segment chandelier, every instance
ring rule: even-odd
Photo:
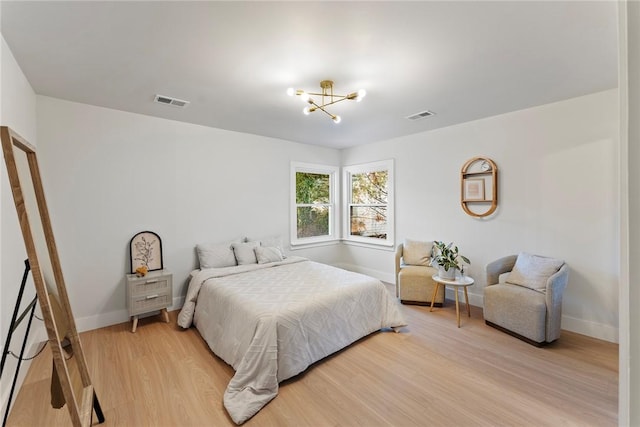
[[[308,115],[313,112],[319,110],[327,114],[336,123],[340,123],[341,117],[328,112],[325,107],[332,105],[345,100],[354,100],[357,102],[361,101],[366,95],[366,91],[362,89],[356,92],[349,93],[348,95],[337,95],[333,93],[333,81],[329,80],[324,80],[320,82],[320,87],[323,89],[321,93],[306,92],[303,90],[295,90],[291,87],[286,91],[289,96],[299,95],[302,101],[307,103],[310,105],[303,109],[303,114]],[[312,96],[321,97],[321,101],[317,101],[312,98]]]

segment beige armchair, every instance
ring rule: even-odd
[[[396,295],[403,304],[407,304],[430,305],[435,283],[432,279],[432,275],[436,274],[438,270],[430,266],[433,242],[427,242],[413,241],[408,239],[403,243],[399,244],[396,249],[395,260]],[[444,292],[440,292],[436,298],[434,306],[442,306],[444,299]]]
[[[561,329],[562,297],[568,281],[569,267],[561,260],[522,253],[501,258],[486,265],[486,284],[483,307],[485,323],[536,346],[542,346],[559,338]],[[510,274],[501,277],[505,272]]]

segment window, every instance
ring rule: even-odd
[[[389,246],[394,246],[393,195],[393,160],[344,167],[344,204],[346,211],[344,225],[344,237],[346,241]]]
[[[338,168],[329,166],[298,163],[292,163],[291,172],[292,192],[292,217],[296,221],[292,221],[291,234],[291,244],[296,245],[331,241],[337,239],[335,215],[336,209],[336,184]]]

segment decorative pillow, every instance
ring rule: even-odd
[[[552,258],[543,257],[522,252],[518,255],[514,267],[507,277],[506,282],[517,285],[540,291],[545,291],[547,279],[558,271],[565,261]]]
[[[279,248],[275,247],[258,246],[254,249],[257,260],[259,264],[264,264],[266,263],[282,261],[283,260],[283,256]]]
[[[236,259],[230,242],[225,244],[198,244],[196,248],[201,269],[210,268],[216,268],[233,266],[237,265]]]
[[[407,239],[405,239],[403,246],[403,255],[402,255],[404,263],[408,265],[429,266],[431,260],[433,245],[433,241],[418,241]]]
[[[274,247],[279,249],[283,257],[286,258],[283,247],[282,241],[283,241],[282,237],[278,235],[279,236],[273,236],[265,237],[260,239],[252,240],[250,239],[246,241],[252,242],[255,241],[259,242],[259,245],[265,247]]]
[[[254,249],[259,246],[259,241],[253,241],[255,242],[239,243],[233,243],[232,246],[238,265],[253,264],[258,263]]]

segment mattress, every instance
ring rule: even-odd
[[[398,305],[380,281],[371,277],[311,261],[300,257],[289,257],[281,262],[202,270],[193,274],[185,304],[178,318],[179,326],[188,327],[193,323],[213,352],[235,369],[236,373],[228,385],[224,395],[224,406],[235,423],[240,424],[250,418],[277,395],[279,382],[298,374],[315,362],[382,328],[397,328],[406,325]]]

